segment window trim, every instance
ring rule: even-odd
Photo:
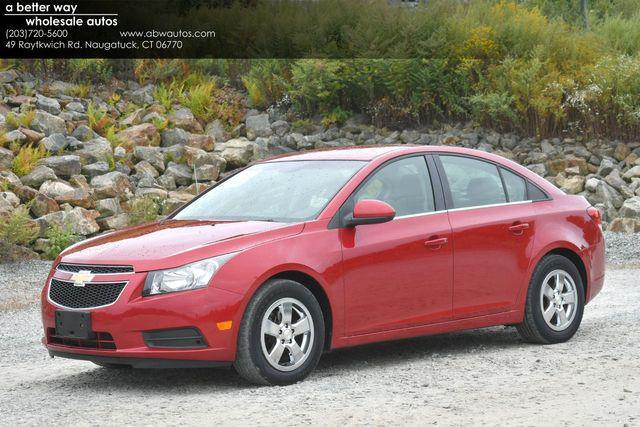
[[[447,212],[480,208],[521,204],[552,200],[548,193],[530,180],[511,168],[505,166],[501,163],[471,155],[457,153],[439,152],[434,152],[433,155],[443,189],[446,208],[445,209]],[[440,157],[442,156],[450,156],[461,157],[488,163],[495,166],[498,170],[507,203],[481,205],[458,208],[454,207],[453,201],[446,173]],[[535,187],[546,196],[544,199],[536,200],[530,200],[514,202],[510,202],[508,194],[501,171],[502,168],[520,177],[525,180],[527,194],[527,198],[530,199],[530,185]]]
[[[422,157],[427,168],[428,174],[425,178],[431,185],[434,199],[434,211],[400,216],[396,216],[393,220],[407,218],[423,216],[446,212],[446,203],[441,181],[440,176],[436,168],[436,165],[430,153],[420,152],[418,153],[412,153],[392,158],[379,165],[368,174],[349,195],[338,209],[328,224],[328,229],[345,228],[344,223],[347,216],[353,213],[353,199],[355,194],[381,169],[395,162],[415,157]],[[440,181],[440,185],[436,187],[436,180]]]

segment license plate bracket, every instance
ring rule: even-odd
[[[91,314],[88,312],[62,311],[55,311],[55,326],[56,336],[67,338],[85,339],[85,340],[93,338],[94,334],[91,327]]]

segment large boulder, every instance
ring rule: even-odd
[[[258,137],[270,137],[273,133],[269,120],[269,115],[265,113],[247,117],[245,123],[247,136],[249,140],[254,140]]]
[[[161,140],[160,135],[156,127],[150,123],[145,123],[130,127],[116,134],[116,138],[124,147],[131,148],[135,146],[158,146]]]
[[[595,184],[594,193],[587,193],[586,196],[590,203],[594,204],[601,203],[608,207],[611,206],[618,210],[622,205],[624,200],[622,196],[612,187],[604,181],[598,180]]]
[[[74,188],[68,184],[60,181],[46,181],[39,187],[39,192],[49,197],[54,199],[65,194],[73,192]]]
[[[66,136],[57,132],[56,134],[52,134],[44,138],[39,141],[39,145],[43,147],[47,151],[51,153],[56,153],[60,152],[66,148],[68,144]]]
[[[187,146],[188,147],[184,147],[184,157],[187,163],[191,167],[199,167],[205,165],[212,165],[218,168],[220,172],[224,172],[226,167],[226,163],[225,159],[216,153],[207,152],[201,149],[196,148]]]
[[[64,177],[68,178],[81,173],[81,166],[80,157],[76,155],[66,155],[62,156],[54,156],[43,158],[37,164],[46,166],[52,169],[58,177]]]
[[[96,198],[109,198],[118,196],[124,199],[128,199],[133,193],[135,189],[128,176],[120,172],[115,171],[102,175],[91,178],[90,185],[94,189]]]
[[[154,89],[153,85],[146,85],[146,86],[136,90],[130,93],[130,97],[132,102],[138,105],[148,105],[153,103],[154,101],[152,94]]]
[[[98,223],[102,231],[103,230],[118,230],[126,227],[130,225],[130,216],[126,213],[121,213],[116,215],[98,219]]]
[[[66,193],[56,197],[55,199],[58,204],[62,205],[66,203],[72,206],[77,206],[88,209],[93,208],[95,203],[88,190],[83,188],[75,188],[74,191]]]
[[[67,214],[64,219],[65,224],[71,229],[74,234],[85,236],[96,233],[101,229],[95,220],[100,216],[99,212],[92,210],[87,210],[80,207],[76,207],[65,213]]]
[[[108,173],[110,171],[110,167],[108,163],[104,161],[100,161],[95,163],[89,164],[82,167],[82,173],[90,178]]]
[[[614,151],[613,155],[616,160],[621,161],[625,159],[630,153],[631,151],[628,145],[624,143],[618,143]]]
[[[15,157],[12,151],[6,148],[0,147],[0,169],[7,169],[11,168],[11,166]]]
[[[14,82],[18,77],[18,75],[16,71],[12,69],[4,71],[0,71],[0,84],[5,84]]]
[[[11,212],[20,205],[20,201],[19,197],[12,192],[8,191],[3,191],[5,192],[0,192],[0,213],[4,213]]]
[[[60,210],[58,203],[53,199],[41,193],[40,193],[35,197],[33,198],[30,204],[30,210],[34,217],[40,217]]]
[[[624,233],[640,233],[640,220],[633,218],[615,218],[610,223],[608,227],[607,226],[607,231],[613,232]]]
[[[78,140],[84,142],[89,141],[98,137],[99,135],[88,126],[86,125],[80,125],[72,132],[72,136]]]
[[[134,169],[137,175],[141,177],[146,176],[153,178],[159,177],[159,172],[147,161],[143,160],[134,165]]]
[[[221,156],[227,161],[227,166],[231,168],[236,168],[245,166],[252,160],[254,153],[254,143],[242,137],[240,138],[232,139],[223,144],[219,144],[222,146]]]
[[[191,200],[195,197],[194,195],[189,193],[176,191],[169,191],[167,199],[163,202],[162,213],[163,215],[167,215],[173,212]]]
[[[215,142],[221,142],[225,141],[226,132],[222,123],[220,120],[217,119],[212,122],[208,124],[205,129],[205,133],[213,138]]]
[[[189,134],[189,138],[186,144],[188,146],[197,148],[202,149],[206,151],[213,151],[215,146],[215,139],[208,135],[196,134]]]
[[[168,117],[169,123],[175,127],[180,128],[187,130],[191,132],[201,133],[203,131],[202,127],[193,114],[188,108],[182,108],[171,113]]]
[[[39,227],[40,232],[39,233],[39,237],[45,237],[48,230],[55,226],[63,229],[65,226],[66,211],[59,210],[44,215],[36,219],[36,223]]]
[[[20,178],[23,184],[34,188],[38,188],[46,181],[54,181],[58,179],[53,169],[45,165],[38,165],[33,169],[26,175]]]
[[[9,145],[13,143],[17,143],[21,144],[27,141],[27,137],[24,133],[17,129],[6,133],[2,136],[2,140],[5,144]]]
[[[258,137],[254,142],[254,152],[253,159],[256,160],[274,156],[294,151],[294,150],[281,144],[281,138],[273,136],[269,138]]]
[[[156,147],[150,147],[136,146],[134,149],[134,157],[139,160],[143,160],[149,163],[156,169],[161,172],[165,170],[164,155],[161,149]]]
[[[34,118],[31,124],[31,128],[46,135],[49,135],[57,133],[66,134],[67,132],[65,120],[61,118],[51,114],[45,111],[37,110],[35,114]]]
[[[119,200],[116,196],[116,198],[109,198],[98,200],[96,203],[96,210],[99,211],[102,218],[117,215],[122,212]]]
[[[106,138],[99,137],[92,140],[85,142],[82,149],[76,151],[76,154],[81,157],[84,163],[93,163],[102,161],[105,162],[109,162],[113,156],[113,149],[110,143]]]
[[[626,218],[631,218],[640,219],[640,196],[634,196],[624,201],[624,202],[619,212],[619,216]]]
[[[48,84],[47,93],[53,96],[58,96],[67,95],[73,91],[76,85],[70,83],[57,80]]]
[[[36,104],[37,108],[38,108],[54,115],[60,114],[61,108],[60,103],[56,99],[47,97],[36,93]]]
[[[624,179],[629,181],[633,178],[640,178],[640,165],[638,165],[631,168],[624,173],[623,176]]]
[[[575,175],[566,179],[560,188],[568,194],[577,194],[583,191],[585,182],[585,177],[579,175]]]
[[[168,147],[179,144],[182,145],[186,145],[189,140],[190,133],[180,128],[174,128],[172,129],[168,129],[163,131],[161,135],[161,145],[164,147]]]
[[[185,164],[179,164],[172,162],[170,162],[167,167],[164,174],[166,176],[174,177],[173,178],[178,186],[185,186],[190,184],[192,180],[193,176],[193,171]]]

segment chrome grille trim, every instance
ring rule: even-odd
[[[100,265],[67,263],[61,262],[56,268],[56,270],[71,273],[75,273],[81,271],[89,271],[95,275],[103,275],[126,274],[131,274],[135,273],[133,266],[127,265]]]

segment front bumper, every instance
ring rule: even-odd
[[[80,360],[85,360],[94,362],[100,364],[109,364],[129,366],[133,368],[150,369],[192,368],[209,368],[229,366],[232,362],[226,362],[203,360],[162,359],[158,358],[124,357],[114,357],[99,355],[77,353],[55,350],[49,350],[50,357],[59,357]]]
[[[218,366],[235,360],[237,331],[241,320],[243,305],[243,295],[220,289],[213,286],[197,290],[147,297],[141,297],[146,273],[118,274],[95,276],[91,283],[127,281],[126,286],[114,304],[105,307],[77,310],[90,312],[92,329],[98,337],[110,337],[109,345],[99,345],[94,348],[89,348],[81,342],[63,342],[55,337],[55,311],[68,309],[58,305],[47,297],[51,278],[68,281],[70,273],[55,270],[50,276],[41,297],[44,334],[43,343],[51,355],[98,362],[130,365],[136,367],[160,367],[174,365],[195,366]],[[190,327],[197,328],[205,338],[206,345],[201,348],[163,348],[149,347],[143,337],[143,332]]]

